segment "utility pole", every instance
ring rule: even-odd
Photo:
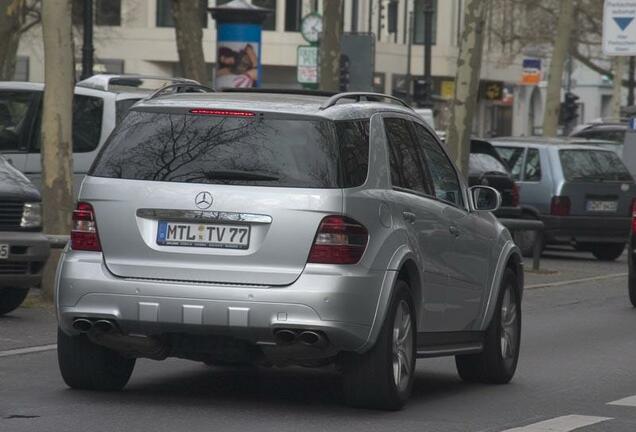
[[[341,12],[342,0],[323,0],[323,30],[319,44],[319,73],[320,89],[327,91],[339,91],[340,60],[342,25],[343,18]]]
[[[635,81],[636,67],[636,57],[632,56],[629,59],[629,66],[628,89],[628,100],[627,105],[631,107],[635,105],[635,89],[636,85]]]
[[[464,7],[464,25],[460,41],[460,45],[455,83],[455,92],[451,110],[451,118],[447,136],[447,146],[454,161],[464,175],[468,176],[468,163],[470,147],[470,139],[473,122],[473,116],[477,106],[482,59],[484,32],[486,12],[486,0],[466,0]]]
[[[410,11],[408,17],[408,30],[407,60],[406,83],[406,88],[407,102],[412,104],[413,100],[412,87],[412,76],[411,72],[412,54],[413,27],[414,25],[414,12]]]
[[[373,9],[373,1],[375,0],[368,0],[368,25],[367,23],[368,33],[370,34],[372,33],[372,29]]]
[[[424,78],[425,82],[424,87],[424,91],[425,95],[422,104],[425,108],[431,108],[433,104],[431,95],[432,83],[431,84],[432,76],[431,68],[432,66],[432,45],[433,41],[432,39],[433,33],[432,28],[434,9],[433,0],[425,0],[424,7],[424,31],[425,29],[424,38]]]
[[[82,66],[81,79],[83,80],[93,76],[94,57],[93,36],[93,0],[86,0],[82,2],[83,6],[83,36],[82,59]]]

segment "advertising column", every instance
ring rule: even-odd
[[[209,9],[217,24],[217,51],[214,87],[218,89],[227,88],[241,88],[258,87],[262,77],[261,53],[262,49],[262,24],[267,15],[271,10],[251,5],[243,0],[235,0],[221,6]]]

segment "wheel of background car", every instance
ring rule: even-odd
[[[0,315],[2,315],[11,312],[16,309],[22,304],[29,292],[28,288],[0,288]]]
[[[126,358],[116,352],[91,342],[86,335],[72,336],[66,334],[58,327],[57,348],[59,369],[66,384],[70,387],[75,389],[108,391],[121,390],[127,383],[133,371],[136,359],[132,358]]]
[[[505,384],[511,380],[516,370],[520,348],[521,324],[521,313],[519,291],[515,274],[510,269],[506,269],[503,277],[501,289],[498,297],[496,310],[492,320],[486,332],[483,351],[479,354],[463,355],[456,356],[456,364],[459,375],[465,382],[482,382],[496,384]]]
[[[591,249],[592,253],[598,260],[603,261],[613,261],[621,256],[625,248],[625,243],[597,243]]]
[[[409,285],[404,281],[398,280],[392,300],[384,323],[375,345],[370,350],[363,354],[346,354],[343,364],[345,399],[349,405],[357,407],[397,410],[403,407],[409,398],[413,384],[416,355],[416,324],[413,303],[409,293]]]
[[[628,287],[629,297],[631,302],[634,307],[636,307],[636,270],[634,267],[635,264],[634,259],[633,248],[630,247],[630,251],[628,259],[629,276],[628,281]]]

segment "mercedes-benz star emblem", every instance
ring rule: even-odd
[[[196,195],[195,200],[195,205],[200,209],[207,209],[211,207],[213,202],[213,200],[212,195],[208,192],[201,192]]]

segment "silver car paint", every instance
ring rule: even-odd
[[[365,184],[359,188],[343,190],[303,190],[149,182],[86,177],[79,198],[94,204],[104,253],[65,250],[58,269],[56,300],[59,321],[64,332],[75,333],[70,324],[75,316],[111,318],[120,321],[125,328],[143,332],[160,327],[164,329],[185,329],[184,325],[195,325],[213,332],[236,335],[261,343],[271,343],[273,327],[293,327],[323,330],[338,349],[363,352],[374,344],[385,317],[396,279],[408,261],[416,266],[417,272],[411,285],[418,310],[418,331],[482,331],[487,327],[494,310],[505,266],[512,265],[521,272],[519,252],[506,229],[489,213],[475,211],[463,180],[464,209],[441,210],[441,214],[456,213],[455,218],[467,220],[462,232],[472,235],[464,245],[450,244],[445,258],[455,265],[436,269],[433,265],[441,265],[438,251],[418,239],[420,233],[405,224],[390,184],[386,138],[382,121],[383,116],[405,117],[430,128],[409,111],[380,104],[361,104],[371,110],[369,175]],[[245,263],[236,267],[229,258],[221,265],[213,266],[202,258],[216,255],[214,251],[193,252],[173,250],[164,255],[152,240],[156,225],[135,216],[138,208],[194,209],[194,196],[204,189],[222,198],[215,199],[215,210],[255,213],[272,215],[273,225],[281,216],[287,229],[300,234],[292,239],[279,227],[269,252],[286,248],[295,251],[292,255],[254,257],[256,251],[236,253]],[[361,262],[352,266],[305,264],[309,247],[322,216],[341,212],[358,220],[370,230],[370,241]],[[327,118],[350,118],[352,110],[343,104],[322,113]],[[448,206],[435,199],[417,197],[424,207]],[[437,293],[432,293],[427,274],[438,274]],[[445,312],[452,308],[464,309],[454,311],[454,320],[448,321]],[[279,109],[274,103],[250,108]],[[244,108],[240,102],[226,104],[230,108]],[[211,268],[216,270],[216,282],[211,282]],[[455,291],[453,285],[457,280],[465,283]],[[301,111],[316,113],[304,105]],[[201,107],[211,103],[195,100]],[[177,260],[179,252],[188,260]],[[176,103],[173,98],[164,104]]]

